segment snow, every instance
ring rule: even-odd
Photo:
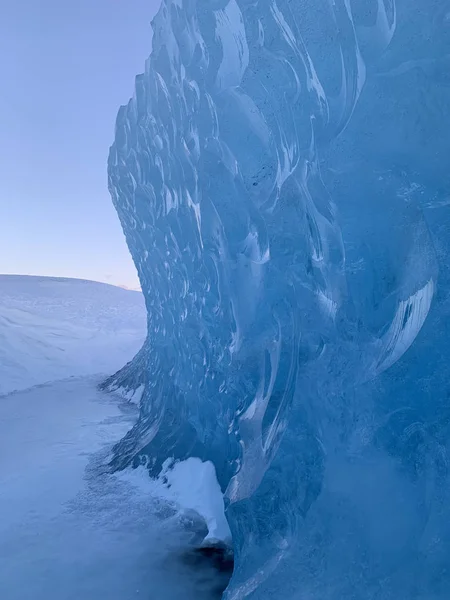
[[[113,445],[122,438],[137,420],[138,412],[136,406],[143,391],[143,385],[127,398],[99,391],[98,384],[105,378],[96,373],[110,374],[120,367],[140,349],[146,334],[146,314],[142,294],[103,284],[78,280],[17,276],[0,276],[0,515],[0,597],[10,600],[82,600],[149,598],[169,600],[187,599],[209,600],[220,597],[229,577],[189,553],[194,547],[231,537],[224,515],[223,499],[212,464],[193,459],[170,466],[153,482],[144,468],[112,474],[108,467]]]
[[[98,373],[111,374],[133,358],[144,342],[146,334],[146,311],[142,294],[106,284],[81,280],[56,278],[0,275],[0,395],[28,388],[34,385],[72,376],[92,375]]]
[[[113,388],[109,391],[113,391],[129,402],[130,402],[139,406],[145,387],[142,383],[138,388],[134,389],[133,388],[128,390],[122,387]]]
[[[153,497],[158,497],[167,501],[175,506],[177,510],[194,511],[203,517],[209,531],[203,541],[203,545],[220,543],[231,544],[231,533],[224,512],[224,505],[223,496],[218,483],[214,465],[209,461],[204,462],[196,457],[191,457],[186,460],[173,463],[171,459],[167,460],[159,477],[155,480],[151,480],[151,486],[149,486],[149,478],[147,469],[142,466],[132,470],[127,470],[122,473],[120,478],[143,490],[147,495],[150,490]]]
[[[96,600],[130,600],[137,598],[160,600],[209,600],[219,597],[225,583],[209,565],[187,564],[185,553],[205,532],[201,523],[193,517],[181,519],[179,512],[151,497],[151,484],[127,482],[126,477],[109,473],[107,466],[112,444],[122,437],[135,421],[138,412],[135,407],[97,389],[98,377],[65,380],[6,395],[0,401],[0,597],[10,600]]]

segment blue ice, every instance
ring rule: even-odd
[[[113,379],[128,390],[144,387],[139,422],[116,448],[114,467],[144,464],[157,476],[168,457],[178,461],[193,457],[214,463],[233,540],[235,569],[224,599],[381,600],[447,600],[450,596],[450,492],[448,470],[450,439],[449,341],[450,333],[450,212],[450,4],[443,0],[365,0],[164,0],[154,23],[153,51],[129,104],[121,108],[109,161],[109,188],[139,274],[148,312],[148,338],[140,354]]]

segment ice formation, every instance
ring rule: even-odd
[[[148,337],[142,352],[108,383],[131,390],[144,386],[138,423],[116,448],[113,467],[145,464],[153,475],[159,473],[168,458],[176,461],[194,457],[213,462],[224,497],[237,562],[225,600],[285,598],[324,600],[442,600],[450,598],[450,501],[448,471],[450,408],[448,386],[449,278],[450,6],[443,0],[340,0],[164,0],[154,23],[153,51],[143,75],[137,76],[135,97],[119,111],[115,141],[109,157],[109,186],[139,275],[148,311]]]

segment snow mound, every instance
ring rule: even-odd
[[[115,475],[118,479],[132,485],[147,495],[164,500],[178,509],[180,513],[193,511],[202,517],[206,524],[208,532],[203,541],[203,546],[224,544],[231,545],[231,533],[225,516],[223,496],[216,475],[215,467],[211,461],[202,462],[198,457],[190,457],[184,461],[174,461],[169,459],[163,464],[163,469],[157,478],[150,480],[148,471],[143,465],[133,469],[129,468]]]
[[[143,344],[146,334],[146,314],[144,300],[141,293],[97,282],[72,279],[7,275],[0,275],[0,395],[50,381],[79,376],[113,372],[133,358]]]

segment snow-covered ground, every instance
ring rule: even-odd
[[[159,480],[151,481],[146,470],[140,469],[111,474],[107,466],[112,447],[128,430],[137,419],[137,408],[114,394],[108,394],[97,390],[102,377],[93,373],[110,374],[130,360],[141,347],[146,332],[146,314],[142,294],[103,284],[78,280],[0,275],[0,598],[10,600],[131,600],[135,598],[150,600],[209,600],[220,598],[230,573],[220,573],[209,560],[195,552],[209,531],[209,539],[229,539],[229,529],[223,514],[223,500],[212,465],[193,459],[166,469]]]
[[[37,384],[73,376],[89,375],[98,373],[111,374],[132,359],[143,343],[146,333],[146,311],[142,294],[106,284],[81,280],[41,277],[0,275],[0,395],[15,390],[22,390]]]
[[[98,378],[77,378],[39,386],[0,398],[0,597],[9,600],[129,600],[210,600],[220,597],[228,575],[221,575],[200,557],[193,558],[189,550],[206,533],[203,525],[195,518],[183,518],[167,504],[151,497],[151,482],[133,482],[133,476],[111,475],[106,468],[112,444],[126,432],[136,418],[136,408],[112,395],[99,392],[97,388]]]

